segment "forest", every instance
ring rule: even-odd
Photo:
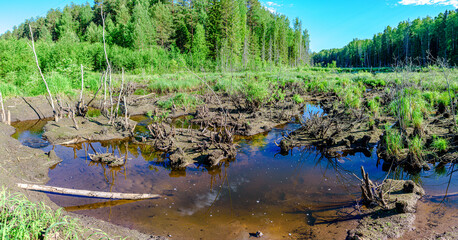
[[[339,49],[335,49],[323,50],[313,55],[313,62],[317,65],[325,66],[352,67],[389,67],[410,64],[417,66],[424,66],[433,65],[439,59],[451,66],[456,66],[458,63],[458,14],[456,10],[446,11],[433,18],[429,17],[422,18],[418,18],[412,21],[407,20],[399,23],[397,27],[393,28],[389,26],[381,33],[375,34],[372,39],[361,40],[355,39],[343,48]]]
[[[32,18],[2,35],[0,45],[2,57],[2,64],[13,64],[1,68],[0,76],[5,77],[11,70],[27,68],[29,62],[24,57],[29,51],[25,42],[30,40],[29,24],[31,25],[34,37],[38,42],[39,56],[44,71],[53,71],[59,68],[84,65],[86,69],[97,71],[104,68],[105,63],[102,50],[103,25],[105,25],[106,42],[109,47],[109,56],[114,68],[130,70],[140,69],[153,73],[169,72],[183,65],[193,69],[210,71],[219,70],[243,70],[264,68],[268,65],[302,66],[310,60],[309,34],[297,17],[292,23],[286,16],[272,13],[262,7],[258,0],[181,0],[177,1],[139,0],[132,1],[122,0],[104,0],[103,5],[103,17],[101,13],[102,1],[96,1],[92,4],[66,6],[63,10],[57,9],[50,10],[45,17]],[[11,49],[14,49],[16,57],[22,61],[8,61]]]

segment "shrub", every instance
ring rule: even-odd
[[[256,108],[260,106],[270,97],[271,93],[268,86],[265,82],[261,82],[251,81],[246,85],[245,91],[245,95],[247,100],[254,105],[255,109]]]

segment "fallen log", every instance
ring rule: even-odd
[[[57,187],[41,185],[26,184],[18,183],[17,186],[23,189],[39,191],[54,193],[81,196],[98,198],[113,199],[129,199],[133,200],[138,199],[147,199],[160,198],[161,196],[157,194],[145,194],[125,193],[103,192],[86,190],[82,190],[72,189]]]

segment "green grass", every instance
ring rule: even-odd
[[[412,113],[412,124],[414,128],[418,129],[422,129],[423,121],[423,116],[422,112],[417,109],[415,109]]]
[[[431,145],[431,146],[435,151],[444,152],[449,148],[449,144],[448,140],[434,136],[433,137],[433,141]]]
[[[92,118],[101,116],[101,111],[99,109],[89,108],[89,109],[86,115],[88,117],[92,117]]]
[[[377,116],[380,110],[380,104],[377,99],[374,98],[374,99],[369,100],[367,104],[368,107],[371,113],[375,116]]]
[[[407,88],[399,98],[394,100],[390,103],[388,107],[390,112],[395,116],[399,116],[401,119],[401,123],[404,128],[413,125],[420,128],[423,122],[423,115],[429,112],[428,102],[423,98],[419,92],[410,92]]]
[[[61,210],[54,211],[42,203],[37,204],[31,202],[23,195],[19,193],[11,194],[4,188],[0,192],[0,229],[1,239],[52,239],[57,236],[60,239],[83,239],[83,228],[79,226],[75,220],[65,216],[62,214]]]
[[[298,104],[300,104],[304,102],[303,98],[299,95],[298,94],[294,94],[296,95],[293,95],[293,101],[297,103]]]
[[[385,125],[386,134],[384,138],[386,142],[387,150],[388,154],[392,156],[399,157],[402,149],[403,149],[402,137],[399,132],[395,129],[391,128],[387,125],[386,127]]]
[[[190,109],[197,107],[200,103],[201,105],[201,100],[200,100],[193,95],[186,93],[177,93],[172,97],[164,101],[159,101],[158,104],[161,108],[166,109],[172,109],[173,107],[174,106],[178,108],[183,107],[192,108]]]
[[[423,150],[424,146],[423,141],[420,137],[416,136],[411,140],[409,144],[409,152],[418,159],[421,160],[423,155]]]

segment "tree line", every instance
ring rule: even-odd
[[[128,70],[145,69],[155,72],[159,69],[169,69],[183,64],[193,69],[218,70],[226,71],[254,69],[274,65],[300,66],[308,63],[310,59],[309,48],[309,34],[297,17],[292,24],[286,16],[270,12],[260,4],[258,0],[126,0],[95,0],[92,5],[88,3],[80,5],[72,4],[62,9],[51,9],[45,17],[31,18],[0,37],[0,48],[7,49],[21,48],[30,37],[29,23],[32,27],[34,37],[37,41],[40,63],[46,71],[67,66],[82,64],[93,70],[100,70],[106,67],[101,49],[103,30],[105,30],[106,43],[109,47],[110,58],[116,68],[124,67]],[[4,64],[14,69],[13,63]]]
[[[388,67],[397,65],[400,63],[411,63],[415,65],[422,66],[430,65],[439,59],[444,60],[451,66],[456,66],[458,63],[458,14],[456,10],[442,12],[434,18],[429,17],[423,18],[418,18],[412,21],[406,21],[400,22],[396,28],[386,27],[383,33],[375,34],[372,39],[361,40],[355,39],[343,48],[337,49],[323,50],[313,55],[313,62],[318,65],[327,66],[337,65],[339,67]]]

